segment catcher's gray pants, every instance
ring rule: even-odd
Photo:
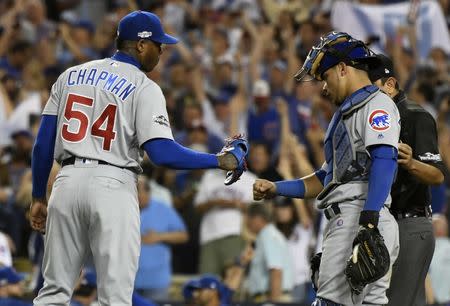
[[[326,210],[331,213],[331,217],[325,229],[323,239],[321,264],[320,264],[317,296],[321,297],[339,304],[346,305],[383,305],[387,303],[386,291],[389,286],[392,265],[398,256],[399,248],[398,226],[394,218],[386,207],[381,208],[379,223],[378,227],[385,241],[386,246],[390,253],[391,267],[388,273],[378,281],[368,285],[360,295],[352,295],[351,291],[344,274],[346,263],[350,257],[352,252],[352,243],[359,229],[358,225],[360,213],[364,205],[364,201],[358,200],[339,204],[340,214],[335,215],[330,207]]]
[[[107,165],[99,165],[95,162],[90,164],[76,163],[72,165],[63,167],[56,178],[49,201],[46,228],[43,267],[44,285],[38,296],[34,301],[34,305],[68,305],[75,285],[80,275],[80,271],[88,255],[92,252],[97,275],[98,300],[100,305],[117,306],[124,306],[131,305],[131,299],[140,250],[140,218],[137,198],[136,181],[136,175],[130,171]]]
[[[399,219],[398,222],[400,237],[400,252],[396,262],[394,263],[392,277],[389,290],[388,288],[389,305],[421,306],[426,305],[425,288],[425,279],[434,253],[435,241],[431,220],[425,217],[416,217],[412,218]]]

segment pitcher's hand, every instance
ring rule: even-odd
[[[33,198],[32,201],[30,208],[30,224],[33,230],[37,231],[43,234],[45,234],[46,221],[47,215],[47,201],[44,199],[37,199]]]

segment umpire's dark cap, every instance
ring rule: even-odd
[[[379,60],[379,65],[376,67],[369,70],[369,77],[372,83],[380,79],[384,78],[393,77],[395,78],[395,73],[392,60],[388,57],[382,54],[377,54],[376,56]]]
[[[178,39],[164,32],[161,22],[158,16],[152,13],[144,11],[134,11],[121,19],[119,23],[117,35],[119,39],[133,41],[137,41],[141,39],[145,39],[164,44],[177,44]]]

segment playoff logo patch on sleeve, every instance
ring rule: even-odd
[[[168,119],[165,118],[165,116],[161,115],[157,116],[153,116],[153,121],[158,124],[161,125],[169,127],[170,126],[169,123]]]
[[[385,131],[389,129],[391,125],[391,118],[389,114],[389,113],[382,109],[378,109],[371,112],[368,118],[368,122],[372,130],[379,132]]]

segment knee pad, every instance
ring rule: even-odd
[[[339,304],[334,302],[320,297],[316,297],[315,301],[310,305],[313,306],[343,306],[345,305]]]

